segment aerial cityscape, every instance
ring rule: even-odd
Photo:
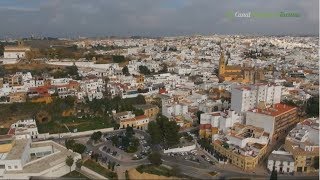
[[[4,25],[0,30],[0,179],[121,179],[125,180],[172,179],[209,179],[244,180],[267,179],[319,179],[319,5],[318,1],[310,0],[314,5],[307,5],[297,0],[270,1],[263,4],[253,0],[231,4],[229,0],[225,2],[214,0],[210,2],[189,0],[155,1],[138,0],[130,1],[85,1],[31,0],[27,3],[20,0],[3,0],[0,4],[0,18]],[[209,13],[204,11],[211,8],[216,11]]]

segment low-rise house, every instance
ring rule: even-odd
[[[241,121],[241,116],[234,111],[228,111],[224,112],[218,112],[208,113],[204,113],[200,115],[200,126],[199,135],[202,137],[212,137],[213,141],[216,137],[214,136],[217,135],[219,131],[225,132],[236,123],[240,123]]]
[[[71,156],[75,162],[79,159],[81,159],[81,155],[65,148],[65,147],[53,141],[48,141],[32,142],[30,134],[24,134],[22,135],[16,135],[14,136],[10,135],[0,136],[0,179],[29,179],[32,177],[39,177],[40,179],[47,178],[58,178],[70,172],[70,170],[75,170],[75,163],[70,167],[66,163],[66,157]]]
[[[270,172],[275,168],[275,172],[276,171],[279,173],[293,173],[295,168],[295,163],[293,155],[285,151],[281,150],[275,151],[275,150],[269,155],[268,160],[267,167]]]
[[[146,130],[149,122],[149,118],[147,116],[143,115],[139,116],[134,116],[136,115],[131,112],[133,111],[127,111],[125,112],[115,113],[114,112],[113,117],[115,120],[120,126],[120,128],[132,127],[143,130]]]
[[[38,129],[36,123],[37,122],[33,119],[28,119],[26,120],[20,120],[13,124],[12,124],[8,133],[8,134],[15,135],[28,134],[32,137],[30,138],[38,138]]]
[[[293,155],[295,161],[294,172],[300,172],[307,173],[316,171],[320,167],[316,167],[317,162],[319,162],[319,118],[310,118],[298,123],[296,127],[292,129],[286,138],[284,147],[286,151],[287,151]]]
[[[227,134],[220,134],[218,138],[213,141],[213,146],[215,151],[221,156],[227,158],[228,162],[229,162],[242,169],[246,171],[252,170],[259,164],[266,153],[267,148],[269,141],[269,134],[265,132],[263,128],[247,125],[236,123],[230,130]]]
[[[151,104],[142,104],[140,105],[134,105],[133,107],[137,109],[140,109],[144,111],[144,115],[150,118],[151,117],[152,117],[156,116],[159,112],[159,107],[155,105]]]

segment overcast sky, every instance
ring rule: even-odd
[[[153,36],[166,36],[200,34],[211,34],[215,33],[222,34],[260,34],[277,35],[294,34],[299,35],[304,34],[318,35],[319,29],[319,0],[0,0],[0,37],[24,37],[33,34],[37,35],[61,37],[80,36],[130,36],[134,35]],[[225,14],[228,12],[254,12],[270,13],[291,12],[299,13],[301,17],[281,18],[227,18]]]

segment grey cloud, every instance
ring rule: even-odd
[[[37,11],[18,11],[13,8],[0,7],[0,20],[5,26],[0,28],[0,36],[24,36],[32,33],[37,34],[56,36],[74,36],[78,35],[89,36],[116,35],[152,35],[156,36],[167,35],[195,34],[193,33],[206,34],[216,33],[227,34],[245,33],[266,34],[318,34],[319,12],[319,5],[317,0],[310,0],[306,1],[296,0],[270,0],[266,1],[258,0],[237,1],[231,0],[185,0],[177,7],[173,2],[174,0],[94,0],[33,0],[39,2],[40,6],[33,9]],[[284,11],[297,12],[303,16],[297,18],[252,19],[227,19],[225,15],[226,11],[234,11],[279,12]]]

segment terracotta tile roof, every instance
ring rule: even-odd
[[[259,108],[254,110],[250,110],[253,112],[256,111],[256,113],[265,114],[265,115],[274,116],[274,117],[290,111],[293,110],[298,109],[295,107],[280,103],[278,103],[273,106],[275,107],[271,107],[266,109],[259,109]]]

